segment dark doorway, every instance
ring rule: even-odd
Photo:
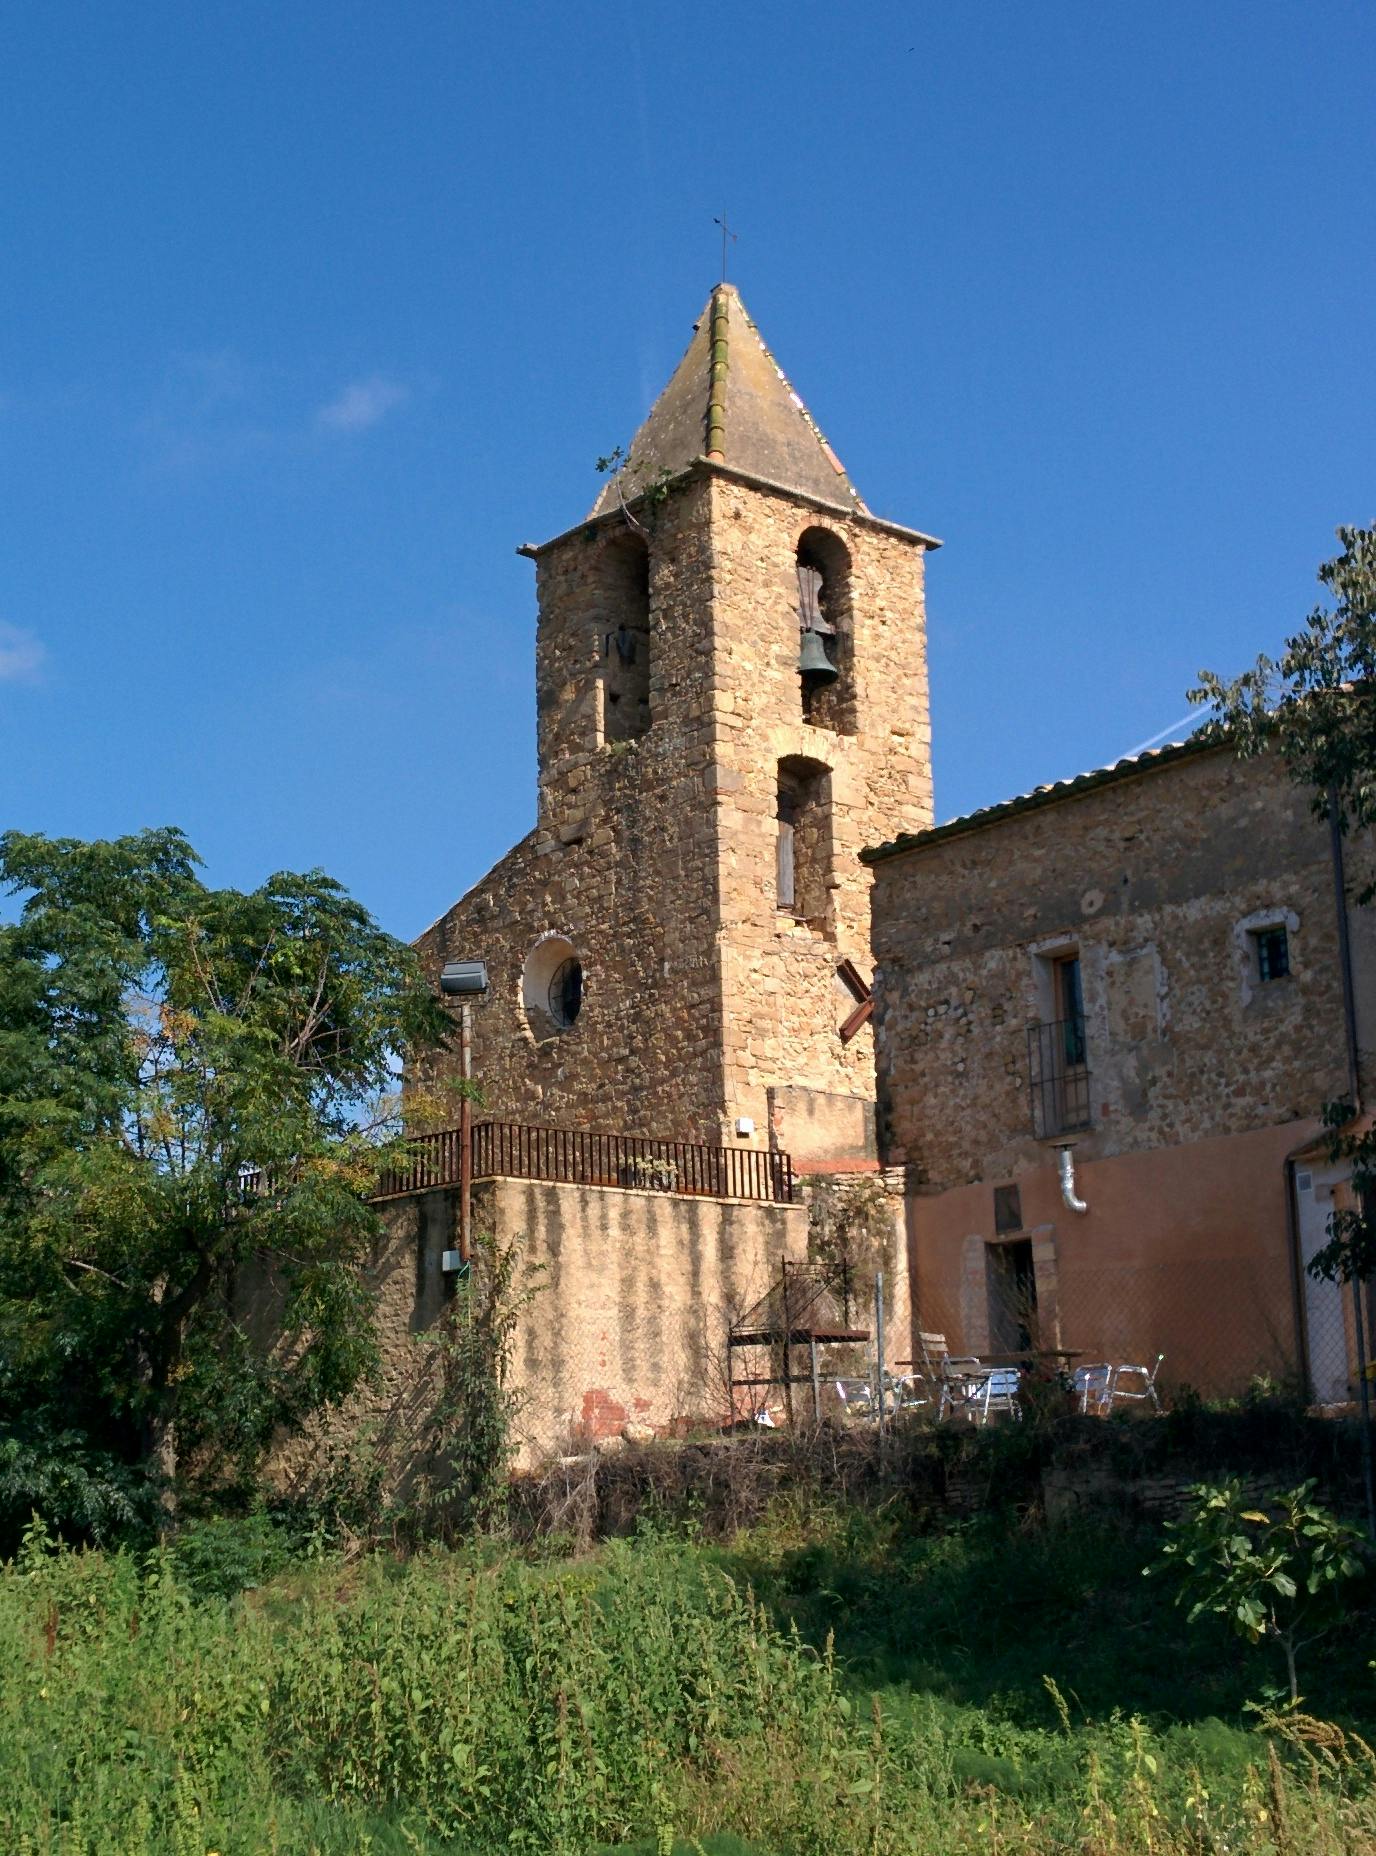
[[[1032,1241],[1024,1239],[1005,1243],[986,1245],[986,1254],[991,1352],[1008,1353],[1029,1350],[1037,1345],[1037,1303]]]

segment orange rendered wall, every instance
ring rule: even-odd
[[[1190,1386],[1209,1396],[1236,1395],[1260,1372],[1280,1376],[1296,1370],[1295,1318],[1283,1162],[1316,1131],[1316,1124],[1291,1122],[1279,1127],[1090,1160],[1077,1159],[1076,1186],[1089,1211],[1076,1215],[1063,1204],[1054,1161],[1018,1175],[1024,1235],[1033,1239],[1042,1345],[1076,1349],[1088,1360],[1147,1362],[1163,1351],[1161,1385]],[[953,1353],[987,1350],[990,1337],[979,1329],[985,1243],[995,1241],[992,1187],[982,1183],[906,1199],[915,1330],[943,1331]]]

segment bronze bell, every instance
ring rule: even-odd
[[[799,668],[802,675],[816,682],[829,682],[838,678],[838,669],[827,654],[822,636],[816,630],[806,629],[801,632]]]

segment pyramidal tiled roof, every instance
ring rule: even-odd
[[[632,442],[626,463],[603,487],[589,515],[601,515],[621,498],[629,500],[662,473],[676,474],[703,457],[823,503],[869,513],[841,463],[766,346],[734,286],[722,283],[712,292],[684,356]]]

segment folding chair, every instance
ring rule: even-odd
[[[1161,1407],[1156,1388],[1156,1376],[1165,1355],[1159,1352],[1151,1367],[1126,1363],[1114,1365],[1111,1369],[1104,1405],[1105,1412],[1111,1411],[1115,1400],[1148,1402],[1159,1415]],[[1125,1375],[1136,1382],[1135,1389],[1125,1389],[1121,1383]]]
[[[1107,1397],[1113,1369],[1109,1362],[1101,1362],[1081,1366],[1075,1369],[1073,1376],[1073,1387],[1081,1415],[1104,1416],[1107,1410]]]
[[[936,1405],[940,1417],[943,1392],[943,1366],[950,1353],[945,1333],[920,1330],[917,1336],[918,1357],[912,1364],[915,1370],[904,1379],[905,1394],[901,1402],[906,1407]]]
[[[991,1371],[975,1356],[954,1357],[947,1355],[940,1361],[940,1396],[938,1408],[938,1422],[958,1408],[973,1419],[977,1414],[978,1401],[983,1391],[986,1378]]]
[[[873,1388],[869,1380],[861,1378],[837,1378],[834,1383],[845,1415],[855,1417],[869,1417],[874,1415],[874,1399]]]
[[[981,1424],[987,1425],[992,1411],[1004,1411],[1018,1421],[1022,1416],[1019,1397],[1021,1373],[1017,1368],[986,1368],[983,1385],[976,1395],[976,1402],[979,1408]]]

